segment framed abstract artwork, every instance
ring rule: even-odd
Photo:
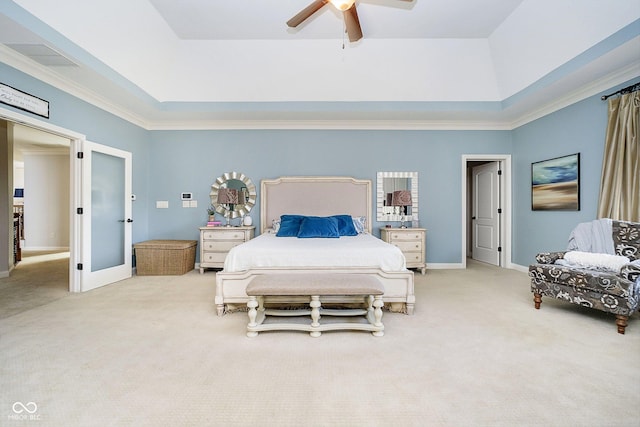
[[[531,174],[532,188],[531,192],[532,210],[537,211],[549,211],[553,210],[564,211],[576,211],[580,210],[580,153],[569,155],[533,163],[531,166]]]

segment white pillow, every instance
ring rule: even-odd
[[[608,254],[577,251],[569,251],[564,254],[562,265],[573,267],[599,270],[604,271],[610,271],[619,272],[623,266],[630,263],[630,260],[626,257]]]
[[[357,217],[352,217],[353,223],[355,228],[359,235],[366,232],[366,217],[364,216],[361,216]]]

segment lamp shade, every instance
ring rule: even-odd
[[[238,191],[234,189],[224,188],[220,188],[218,192],[218,203],[223,204],[238,204]]]
[[[399,190],[393,192],[392,201],[392,206],[412,206],[412,201],[411,192],[407,190]]]
[[[17,198],[24,198],[24,189],[22,188],[15,188],[14,191],[14,197]]]

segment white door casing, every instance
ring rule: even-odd
[[[461,234],[460,238],[461,248],[461,261],[458,268],[466,268],[469,243],[469,238],[467,230],[471,230],[471,225],[468,223],[471,215],[471,201],[468,196],[471,191],[471,180],[469,180],[469,172],[468,167],[470,162],[479,162],[495,161],[500,163],[502,172],[501,178],[500,197],[502,208],[502,213],[500,216],[501,239],[500,266],[504,268],[515,268],[519,270],[520,266],[512,264],[511,259],[512,243],[511,245],[512,223],[511,211],[512,213],[511,155],[507,154],[463,154],[461,157],[461,215],[460,220]]]
[[[117,281],[131,277],[131,238],[132,224],[126,221],[131,218],[132,207],[130,198],[132,186],[132,153],[93,143],[87,143],[84,135],[79,133],[21,113],[16,112],[0,107],[0,118],[6,120],[24,125],[69,139],[71,143],[70,180],[70,233],[69,292],[76,292],[85,291]],[[108,268],[104,268],[92,273],[91,240],[90,204],[83,206],[83,202],[91,199],[91,182],[86,180],[86,175],[91,173],[91,164],[83,159],[78,159],[78,153],[82,152],[91,158],[92,149],[108,156],[121,159],[124,166],[122,177],[123,198],[119,221],[124,220],[124,224],[121,247],[116,250],[121,251],[124,259],[122,264]],[[84,211],[82,215],[76,213],[80,206]],[[103,244],[107,245],[113,242],[104,241]],[[77,269],[79,264],[83,266],[82,270]]]
[[[492,162],[472,168],[473,199],[472,204],[472,259],[498,266],[500,262],[499,248],[500,244],[500,222],[499,218],[500,200],[500,189],[499,162]]]

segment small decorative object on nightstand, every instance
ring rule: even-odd
[[[255,231],[255,226],[241,226],[239,227],[200,227],[200,273],[203,274],[205,268],[223,268],[226,256],[230,249],[253,238]]]
[[[426,270],[425,254],[426,250],[426,229],[422,228],[385,228],[380,228],[381,234],[381,239],[386,242],[398,247],[404,253],[406,260],[407,268],[419,268],[424,276]]]
[[[392,193],[392,198],[391,205],[398,208],[401,216],[401,224],[400,228],[404,229],[406,227],[404,223],[406,219],[407,211],[407,207],[412,206],[412,201],[411,192],[407,190],[399,190]]]
[[[218,203],[226,206],[225,219],[226,217],[226,226],[229,227],[231,226],[230,220],[231,214],[234,210],[234,206],[238,204],[238,191],[235,189],[224,188],[220,188],[218,192],[217,199]]]

